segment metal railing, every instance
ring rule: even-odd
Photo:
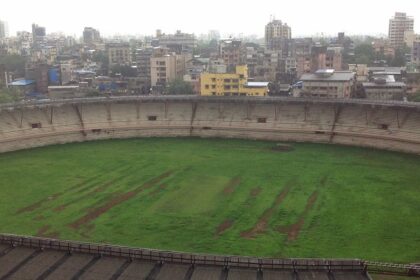
[[[365,265],[361,260],[331,259],[276,259],[247,257],[214,255],[206,254],[195,254],[149,249],[132,248],[128,247],[108,245],[94,244],[82,242],[57,240],[52,239],[4,234],[0,234],[0,243],[7,244],[14,246],[21,246],[39,249],[47,249],[71,252],[74,253],[84,253],[102,256],[119,257],[148,261],[166,263],[172,263],[193,265],[205,265],[244,268],[269,269],[278,269],[296,271],[314,270],[329,271],[365,271]]]
[[[294,271],[313,271],[315,270],[332,272],[337,271],[358,271],[362,273],[369,272],[371,273],[410,276],[420,276],[420,265],[414,264],[398,264],[369,261],[365,261],[357,259],[311,259],[297,258],[283,259],[263,258],[232,256],[228,256],[205,254],[199,254],[140,248],[134,248],[122,246],[109,245],[72,241],[6,234],[0,234],[0,243],[39,249],[46,249],[62,251],[66,251],[72,253],[85,253],[99,256],[120,257],[154,262],[183,264],[192,265],[205,265],[229,267],[244,268],[267,269],[278,269]]]

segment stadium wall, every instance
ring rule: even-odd
[[[331,143],[385,149],[420,154],[420,105],[412,103],[396,103],[364,101],[317,100],[284,98],[166,97],[128,97],[124,98],[109,98],[79,99],[30,103],[8,104],[0,106],[0,152],[5,152],[42,146],[104,139],[143,137],[212,137],[254,139],[280,141]]]

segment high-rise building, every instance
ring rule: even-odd
[[[408,17],[405,13],[401,13],[397,12],[394,17],[390,19],[389,24],[389,38],[391,46],[395,48],[399,48],[404,46],[404,40],[405,32],[414,30],[414,20],[412,17]]]
[[[265,27],[265,42],[267,47],[269,47],[273,39],[291,39],[291,27],[288,26],[287,23],[284,23],[280,20],[272,20],[272,21],[268,23]]]
[[[8,27],[7,22],[0,20],[0,39],[8,37]]]
[[[85,27],[83,33],[83,40],[85,44],[92,44],[100,42],[101,39],[99,31],[91,27]]]
[[[39,26],[36,24],[32,24],[32,28],[33,44],[35,48],[39,48],[45,45],[46,39],[46,28],[44,27]]]

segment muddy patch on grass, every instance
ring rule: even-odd
[[[316,191],[311,194],[311,195],[307,201],[305,208],[303,212],[300,216],[297,222],[289,226],[281,227],[279,228],[279,232],[287,234],[289,242],[297,239],[305,222],[305,218],[306,218],[308,214],[312,209],[317,200],[318,196],[318,192]]]
[[[50,225],[46,225],[42,227],[37,231],[36,236],[41,237],[57,239],[59,238],[59,233],[55,231],[49,231],[51,230],[51,226]]]
[[[282,202],[285,199],[291,188],[291,186],[287,186],[277,195],[276,199],[271,207],[264,211],[264,212],[252,229],[245,231],[241,233],[241,237],[248,239],[250,239],[254,238],[258,235],[265,232],[268,225],[268,223],[273,214],[275,210]]]
[[[96,194],[103,192],[106,190],[121,179],[125,177],[126,176],[121,176],[119,177],[111,180],[107,182],[101,184],[95,188],[95,186],[90,186],[87,188],[93,188],[94,189],[87,193],[80,196],[64,204],[58,206],[53,209],[53,211],[57,212],[61,212],[65,210],[67,207],[73,204],[78,202],[83,199],[88,198],[93,195]],[[86,191],[86,188],[82,189]]]
[[[225,195],[226,194],[232,194],[235,190],[237,186],[241,183],[241,179],[238,175],[237,177],[232,178],[225,187],[223,191]]]
[[[150,193],[150,196],[154,196],[158,194],[162,191],[166,189],[168,186],[165,184],[161,184],[160,186]]]
[[[250,193],[250,195],[252,198],[256,198],[261,192],[261,188],[259,187],[252,189]]]
[[[36,236],[44,236],[44,234],[46,234],[51,228],[51,226],[50,225],[46,225],[42,227],[37,231]]]
[[[46,218],[42,215],[38,215],[34,217],[34,221],[41,221],[45,219]]]
[[[230,219],[228,219],[226,220],[218,226],[217,230],[216,231],[216,236],[222,235],[225,231],[232,227],[234,223],[234,221]]]
[[[155,178],[154,178],[135,189],[131,191],[121,194],[117,194],[111,199],[106,202],[101,206],[89,210],[87,214],[83,216],[79,219],[67,225],[74,229],[79,229],[80,227],[89,223],[110,210],[114,207],[125,202],[134,197],[141,192],[150,188],[157,184],[161,181],[170,176],[173,173],[170,171],[168,171]]]
[[[291,145],[279,143],[277,144],[273,147],[271,149],[272,151],[277,152],[289,152],[294,150],[294,147]]]
[[[63,193],[57,193],[45,198],[40,200],[30,205],[23,208],[17,210],[16,213],[16,214],[20,214],[30,212],[32,212],[40,208],[43,204],[47,202],[52,201],[58,198]]]
[[[91,237],[91,235],[95,228],[95,225],[93,224],[89,224],[85,226],[84,226],[82,230],[81,229],[80,234],[83,238],[87,239],[90,239]]]
[[[58,212],[64,211],[66,209],[67,205],[61,205],[53,209],[53,211]]]

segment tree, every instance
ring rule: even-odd
[[[395,55],[392,59],[388,60],[388,64],[391,66],[396,67],[402,67],[406,65],[406,54],[409,53],[410,49],[406,47],[402,48],[400,48],[396,49],[395,54]]]
[[[0,103],[9,103],[16,102],[22,100],[23,96],[22,93],[12,88],[4,88],[0,90]]]
[[[193,89],[190,83],[186,82],[181,79],[178,78],[171,82],[170,82],[168,86],[167,85],[166,93],[170,95],[190,95],[194,94]]]
[[[26,58],[22,56],[14,54],[12,55],[4,55],[0,56],[0,64],[4,64],[6,71],[10,72],[14,72],[18,74],[20,76],[24,76],[25,72],[25,70]]]
[[[372,65],[373,63],[377,58],[374,50],[371,44],[359,44],[355,49],[355,63],[358,64],[363,64]]]

